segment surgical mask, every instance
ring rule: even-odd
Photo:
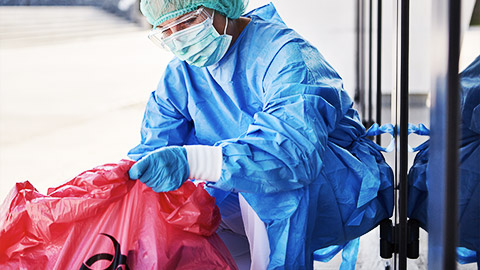
[[[214,12],[212,17],[205,11],[200,10],[186,18],[180,18],[178,22],[173,22],[176,26],[191,22],[192,26],[190,26],[177,32],[172,31],[172,26],[166,26],[149,35],[149,38],[155,43],[167,48],[180,59],[192,65],[203,67],[215,64],[227,53],[233,36],[225,34],[228,24],[228,19],[227,17],[223,36],[220,35],[213,26]],[[202,20],[206,13],[207,15],[202,22],[195,24],[199,16]]]

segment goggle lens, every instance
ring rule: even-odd
[[[202,7],[201,8],[186,14],[174,21],[169,23],[162,27],[157,27],[151,30],[148,37],[154,44],[162,48],[166,48],[165,44],[165,40],[173,36],[171,35],[180,36],[184,32],[188,32],[187,30],[192,27],[200,24],[204,22],[208,19],[212,18],[210,14]]]

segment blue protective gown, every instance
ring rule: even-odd
[[[137,159],[162,146],[196,144],[221,146],[223,150],[222,176],[218,182],[209,184],[209,192],[216,197],[218,206],[222,209],[222,201],[229,192],[241,192],[245,198],[266,225],[271,249],[269,269],[308,269],[313,267],[312,254],[314,250],[334,244],[343,244],[371,230],[380,220],[391,216],[393,207],[392,172],[373,142],[363,137],[365,131],[348,95],[343,89],[341,78],[317,50],[299,35],[284,24],[271,3],[246,14],[251,20],[224,57],[217,64],[203,68],[192,66],[176,58],[170,62],[158,86],[149,99],[141,128],[141,143],[129,152],[130,158]]]
[[[461,137],[459,157],[460,158],[459,209],[459,246],[467,248],[476,252],[472,258],[461,258],[467,256],[463,254],[464,249],[459,249],[459,258],[466,262],[476,261],[480,264],[480,159],[480,55],[460,75],[460,83],[462,92],[461,103]],[[423,228],[428,230],[428,186],[436,183],[428,180],[429,152],[429,139],[425,144],[423,149],[416,155],[414,163],[409,173],[409,188],[408,213],[409,217],[418,220]]]

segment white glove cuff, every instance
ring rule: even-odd
[[[193,145],[184,145],[187,153],[187,157],[189,168],[189,179],[203,180],[213,182],[217,182],[220,178],[222,169],[223,161],[222,148],[217,146]]]

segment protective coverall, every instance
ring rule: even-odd
[[[458,257],[460,262],[471,262],[476,261],[480,264],[480,158],[480,55],[460,74],[461,98],[461,137],[459,153],[460,164],[459,169],[459,235],[459,246],[470,249],[473,253],[463,249],[457,249]],[[435,185],[435,181],[431,181],[428,176],[430,144],[429,140],[421,147],[423,148],[416,156],[414,163],[409,172],[409,188],[408,213],[409,217],[418,220],[423,229],[428,230],[428,185]]]
[[[141,143],[128,153],[136,161],[156,149],[171,145],[213,145],[222,147],[223,159],[222,174],[218,182],[208,184],[208,190],[216,199],[221,210],[223,201],[230,192],[241,193],[266,226],[270,248],[270,269],[309,269],[313,267],[312,255],[315,250],[335,244],[342,244],[371,230],[381,220],[391,216],[393,207],[393,173],[373,142],[364,137],[365,131],[348,95],[343,89],[341,78],[316,49],[298,34],[284,24],[273,5],[269,4],[243,15],[252,19],[223,58],[216,64],[202,68],[191,66],[175,57],[169,64],[157,88],[151,95],[147,105],[141,130]]]

